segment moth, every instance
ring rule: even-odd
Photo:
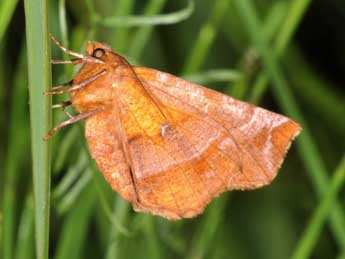
[[[71,100],[54,106],[64,108],[72,104],[79,114],[61,123],[51,130],[45,138],[47,141],[58,129],[81,120],[85,120],[85,134],[91,155],[110,186],[126,200],[132,203],[134,210],[148,212],[173,220],[193,217],[201,213],[210,201],[225,191],[234,190],[250,190],[269,184],[275,178],[291,142],[299,133],[301,128],[297,123],[286,117],[235,99],[231,97],[154,69],[130,65],[125,58],[116,53],[107,45],[97,42],[88,42],[85,55],[66,49],[52,36],[55,43],[66,53],[76,57],[71,60],[52,60],[54,64],[84,64],[71,82],[53,87],[46,95],[71,93]]]

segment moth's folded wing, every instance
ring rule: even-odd
[[[134,69],[138,77],[144,85],[146,89],[159,99],[162,104],[172,107],[182,107],[186,110],[198,110],[207,120],[211,119],[221,125],[228,133],[228,140],[226,139],[217,147],[221,148],[229,141],[235,143],[236,147],[233,151],[238,152],[243,162],[241,166],[244,172],[252,167],[259,167],[264,171],[267,176],[266,181],[259,181],[255,184],[244,185],[240,182],[233,182],[233,186],[228,187],[232,189],[240,189],[253,188],[270,183],[275,176],[293,139],[298,135],[301,129],[299,125],[290,119],[286,117],[232,98],[223,94],[189,82],[166,73],[143,67],[135,67]],[[243,153],[249,155],[248,159],[243,157]]]
[[[138,203],[133,204],[136,209],[153,213],[172,219],[176,219],[195,216],[201,213],[209,202],[216,196],[234,186],[245,188],[267,180],[265,173],[254,161],[249,153],[236,146],[236,144],[218,124],[206,120],[198,115],[172,109],[168,106],[160,106],[169,119],[162,127],[161,131],[149,136],[145,131],[128,141],[128,152],[131,159],[132,170],[138,198]],[[136,126],[133,121],[132,126]],[[246,167],[250,164],[250,168]]]
[[[124,77],[117,94],[123,137],[126,141],[126,156],[129,158],[138,201],[133,203],[134,207],[139,210],[146,211],[173,219],[192,217],[202,212],[206,205],[216,196],[229,189],[253,189],[268,183],[274,178],[290,143],[299,131],[299,126],[288,118],[244,103],[218,93],[158,71],[145,68],[134,68],[139,80],[139,84],[135,77]],[[149,92],[150,99],[142,88]]]
[[[116,104],[118,108],[121,128],[120,132],[125,143],[124,149],[130,165],[137,198],[137,202],[132,204],[136,209],[153,213],[172,219],[187,217],[192,217],[202,212],[211,199],[220,193],[236,185],[237,188],[245,188],[250,185],[255,185],[259,182],[267,181],[265,172],[255,164],[248,169],[246,160],[253,162],[253,159],[247,151],[238,148],[227,131],[218,123],[206,117],[193,107],[186,107],[181,103],[177,102],[176,98],[169,98],[169,102],[162,103],[161,98],[147,92],[141,82],[135,76],[123,76],[116,92]],[[253,175],[255,171],[255,180]]]
[[[130,170],[125,158],[124,153],[121,146],[121,142],[118,136],[116,128],[116,114],[111,110],[106,110],[91,117],[86,120],[85,130],[85,134],[89,147],[92,158],[95,159],[99,169],[103,174],[108,183],[111,185],[112,189],[116,191],[125,199],[132,202],[136,202],[136,196],[132,179],[131,180]]]

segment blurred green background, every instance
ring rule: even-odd
[[[173,1],[159,0],[136,1],[132,0],[54,0],[49,1],[35,0],[0,0],[0,258],[208,258],[262,258],[266,259],[295,258],[345,258],[345,217],[343,184],[345,176],[345,78],[345,2],[340,0],[256,0]],[[172,73],[249,102],[292,117],[303,126],[304,130],[290,150],[277,178],[271,185],[255,191],[226,193],[215,199],[202,215],[194,219],[171,222],[151,215],[134,213],[129,205],[110,189],[90,158],[84,138],[82,123],[63,129],[48,143],[41,140],[47,129],[68,117],[61,110],[50,113],[51,100],[41,94],[52,85],[69,81],[75,72],[70,65],[49,67],[50,47],[53,58],[67,58],[49,41],[49,32],[53,33],[64,45],[76,51],[83,52],[87,40],[106,42],[133,64],[151,67]],[[53,103],[69,99],[64,97],[54,97]]]

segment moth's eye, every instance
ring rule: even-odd
[[[98,48],[94,50],[92,56],[96,58],[100,58],[105,55],[105,53],[104,49]]]

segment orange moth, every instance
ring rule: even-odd
[[[230,190],[251,190],[268,184],[274,179],[292,141],[299,133],[301,128],[297,123],[286,117],[249,104],[166,73],[151,68],[131,66],[124,58],[116,53],[107,45],[97,42],[88,42],[85,55],[66,49],[53,37],[56,44],[65,52],[76,58],[64,61],[53,60],[52,63],[84,64],[70,83],[53,87],[47,94],[71,94],[71,100],[54,106],[63,108],[72,104],[79,114],[56,126],[45,138],[47,140],[60,128],[81,120],[85,120],[85,134],[91,154],[108,183],[126,200],[132,203],[134,209],[162,216],[171,219],[189,218],[200,214],[211,200],[223,192]]]

